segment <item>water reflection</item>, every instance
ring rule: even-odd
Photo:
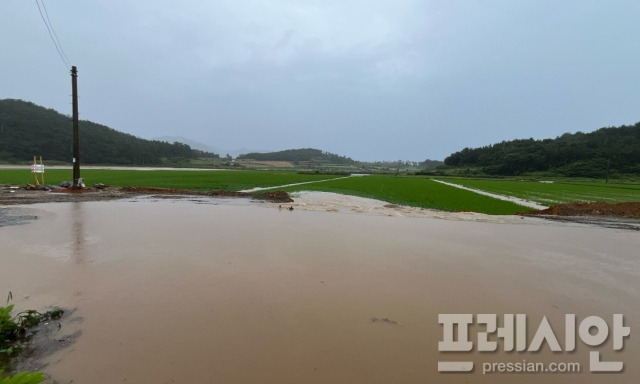
[[[25,224],[32,220],[36,220],[38,217],[35,215],[30,215],[22,214],[30,211],[27,209],[18,208],[10,207],[0,207],[0,227],[14,225],[18,225]]]
[[[71,209],[71,215],[72,230],[71,234],[72,244],[72,259],[78,264],[84,264],[86,261],[86,238],[84,227],[85,215],[82,202],[73,202]]]

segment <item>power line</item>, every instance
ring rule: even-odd
[[[48,24],[42,12],[42,10],[38,1],[39,0],[35,0],[36,4],[37,4],[40,15],[48,31],[50,37],[60,57],[64,64],[67,68],[67,69],[71,68],[69,62],[64,58],[67,56],[64,56],[61,50],[61,46],[58,45],[58,43],[54,38],[52,32],[53,27]],[[42,3],[43,9],[44,7],[44,3]],[[46,9],[45,7],[45,11],[46,13]],[[47,17],[48,19],[48,14]]]
[[[40,4],[41,3],[44,10],[47,21],[55,38],[57,42],[61,52],[64,57],[65,61],[69,67],[70,61],[67,56],[63,49],[62,45],[52,24],[49,17],[48,12],[45,5],[44,0],[40,0]]]

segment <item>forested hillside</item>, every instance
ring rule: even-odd
[[[54,160],[72,162],[72,119],[55,111],[22,100],[4,99],[0,101],[0,162],[23,162],[31,160],[34,155],[41,156],[47,161]],[[200,157],[217,157],[217,155],[194,150],[185,144],[145,140],[90,121],[79,121],[80,155],[81,164],[151,165],[172,164]]]
[[[498,175],[518,175],[530,172],[550,171],[559,175],[573,177],[607,177],[619,174],[640,174],[640,122],[632,126],[605,128],[589,133],[578,132],[574,134],[566,133],[554,139],[536,140],[532,139],[505,141],[500,143],[478,148],[466,148],[445,158],[445,165],[461,167],[481,167],[484,173]]]
[[[355,164],[356,162],[350,158],[322,151],[317,149],[306,148],[304,149],[293,149],[275,152],[263,153],[249,153],[236,157],[239,159],[248,159],[264,161],[289,161],[297,164],[300,162],[310,162],[338,164]]]

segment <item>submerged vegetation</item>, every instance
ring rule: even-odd
[[[12,293],[9,291],[6,306],[0,308],[0,377],[2,377],[2,370],[10,365],[11,358],[16,357],[24,348],[33,334],[29,331],[44,321],[60,319],[64,312],[62,309],[56,309],[42,313],[35,310],[26,310],[14,315],[11,314],[14,308],[14,304],[9,304],[12,298]],[[43,382],[44,378],[40,372],[23,372],[0,380],[0,384],[33,384]]]
[[[44,382],[45,378],[41,372],[24,372],[18,373],[14,375],[2,378],[3,372],[0,368],[0,384],[38,384]]]

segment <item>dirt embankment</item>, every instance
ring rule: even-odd
[[[575,202],[577,203],[559,204],[544,210],[534,210],[517,213],[524,215],[542,215],[565,216],[602,216],[628,218],[640,218],[640,202],[607,203],[605,202]]]
[[[11,205],[56,202],[97,201],[130,198],[138,196],[152,195],[165,196],[201,196],[229,198],[233,197],[248,198],[255,200],[274,202],[293,202],[288,193],[283,191],[279,191],[264,193],[249,193],[223,190],[207,191],[150,187],[125,187],[109,186],[101,188],[89,188],[77,189],[67,188],[48,191],[28,189],[20,186],[0,185],[0,205]]]
[[[601,202],[577,202],[568,204],[560,204],[544,210],[537,210],[521,212],[517,214],[536,216],[555,221],[580,223],[584,224],[600,226],[610,228],[640,231],[640,202],[625,202],[616,204]]]

